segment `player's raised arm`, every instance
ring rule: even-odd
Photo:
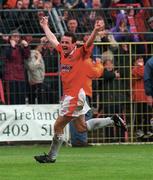
[[[97,21],[91,34],[86,42],[86,46],[89,47],[92,45],[95,39],[95,38],[99,32],[106,34],[104,33],[106,33],[104,29],[104,25],[100,23],[98,22],[100,21]]]
[[[44,31],[47,37],[53,48],[57,48],[56,47],[59,43],[59,42],[56,37],[51,31],[48,26],[48,17],[44,17],[40,20],[40,24]]]

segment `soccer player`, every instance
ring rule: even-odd
[[[63,129],[71,120],[75,121],[75,126],[78,132],[82,132],[89,131],[113,124],[127,130],[126,126],[123,120],[117,115],[111,117],[103,118],[96,118],[85,121],[85,116],[86,112],[90,109],[86,101],[86,96],[83,87],[86,80],[86,69],[84,61],[90,56],[91,50],[95,38],[98,32],[104,32],[104,27],[97,22],[91,34],[86,42],[79,48],[77,48],[76,43],[76,39],[73,33],[67,32],[61,37],[61,42],[59,42],[54,34],[50,30],[48,26],[48,17],[44,17],[40,20],[40,24],[53,48],[54,48],[59,52],[61,59],[60,64],[61,62],[61,77],[63,88],[63,98],[60,111],[59,116],[56,121],[54,126],[54,130],[55,134],[54,135],[49,153],[44,155],[34,156],[35,160],[41,163],[54,163],[56,160],[58,152],[64,140]]]

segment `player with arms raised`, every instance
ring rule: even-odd
[[[96,118],[85,121],[85,116],[86,112],[90,109],[86,101],[86,96],[83,87],[86,80],[86,67],[84,62],[91,54],[94,40],[98,32],[105,33],[103,25],[97,22],[91,34],[88,39],[81,47],[77,48],[75,35],[73,33],[67,32],[61,37],[61,42],[59,42],[54,34],[50,30],[48,26],[48,17],[43,17],[40,22],[40,24],[53,48],[55,48],[59,52],[61,60],[60,62],[61,66],[61,77],[63,88],[63,97],[60,111],[59,116],[56,121],[54,127],[54,131],[55,133],[52,141],[51,148],[48,154],[33,157],[40,163],[55,163],[58,152],[62,144],[64,139],[63,132],[64,127],[72,120],[75,121],[75,125],[78,132],[83,132],[88,131],[106,126],[112,124],[114,124],[126,130],[126,126],[121,118],[117,114],[111,117],[103,118]]]

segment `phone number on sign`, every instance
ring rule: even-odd
[[[29,129],[29,126],[27,124],[17,125],[19,124],[15,124],[11,125],[7,125],[3,131],[2,132],[3,135],[12,136],[12,135],[15,136],[24,136],[28,135],[30,127]],[[53,134],[52,125],[50,124],[43,124],[41,127],[41,136],[52,136]]]

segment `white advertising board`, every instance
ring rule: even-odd
[[[0,141],[41,141],[45,140],[48,141],[52,140],[54,134],[54,130],[53,128],[55,121],[58,116],[59,112],[59,107],[58,103],[53,105],[1,105],[0,108]],[[69,129],[67,125],[64,132],[65,136],[65,140],[69,139]]]

